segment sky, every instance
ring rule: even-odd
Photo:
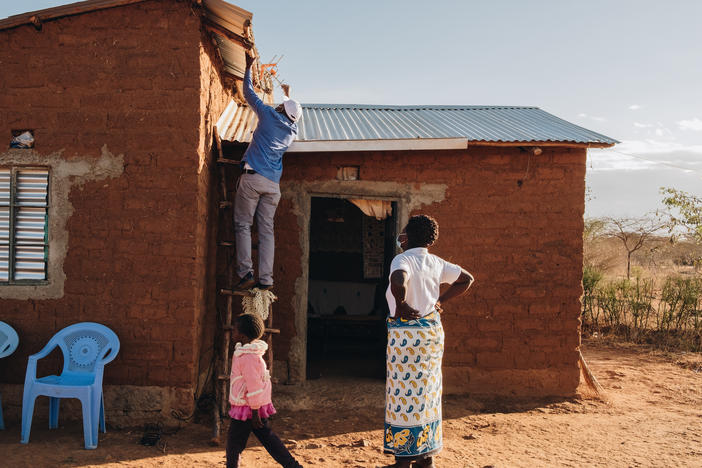
[[[291,95],[303,103],[426,104],[449,105],[535,105],[568,121],[622,141],[610,150],[589,150],[586,182],[589,188],[586,216],[639,216],[662,208],[660,186],[674,187],[702,197],[702,27],[702,0],[482,0],[430,0],[356,0],[352,2],[321,0],[233,0],[229,1],[253,13],[253,28],[258,50],[265,61],[280,55],[279,76],[292,85]],[[67,3],[61,0],[0,1],[0,17]]]

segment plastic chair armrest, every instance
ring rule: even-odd
[[[115,359],[119,351],[119,345],[115,345],[117,346],[112,346],[108,354],[101,359],[100,365],[103,365],[108,363]]]
[[[57,345],[55,342],[50,341],[44,348],[37,353],[34,354],[29,356],[30,360],[34,359],[35,361],[43,358],[49,355],[50,353]]]
[[[36,379],[36,375],[37,361],[47,356],[56,346],[56,344],[49,342],[42,350],[28,357],[28,362],[25,382],[28,379],[32,380]]]

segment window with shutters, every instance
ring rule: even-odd
[[[17,285],[38,284],[47,283],[48,235],[49,181],[49,169],[45,167],[12,167],[0,166],[0,285]]]

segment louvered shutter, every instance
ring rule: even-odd
[[[14,223],[13,229],[14,233],[13,251],[14,255],[14,281],[41,280],[46,280],[48,248],[48,195],[49,173],[48,169],[42,168],[17,169],[15,176]]]
[[[11,191],[10,187],[11,181],[11,170],[8,168],[0,168],[0,282],[7,282],[9,279],[9,253],[10,231],[10,201]]]

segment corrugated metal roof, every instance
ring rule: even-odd
[[[204,21],[213,35],[224,62],[226,72],[242,79],[245,69],[245,60],[244,56],[246,48],[253,47],[253,37],[251,26],[252,13],[222,0],[202,0]],[[63,17],[88,13],[94,11],[145,2],[149,0],[87,0],[46,9],[19,14],[0,20],[0,30],[8,29],[27,24],[38,24]]]
[[[344,142],[378,140],[437,140],[460,139],[474,143],[563,143],[593,146],[611,146],[619,141],[561,119],[536,107],[492,106],[396,106],[341,104],[303,104],[303,117],[299,123],[298,139],[289,150],[293,151],[304,142]],[[249,142],[257,121],[255,115],[249,108],[238,107],[232,103],[228,108],[227,118],[218,121],[218,130],[221,137],[231,141]]]
[[[226,72],[236,77],[243,78],[245,71],[245,53],[248,46],[253,47],[254,38],[251,28],[252,13],[221,0],[204,0],[203,5],[205,9],[205,18],[223,30],[210,30],[214,35],[216,43],[222,57]]]

